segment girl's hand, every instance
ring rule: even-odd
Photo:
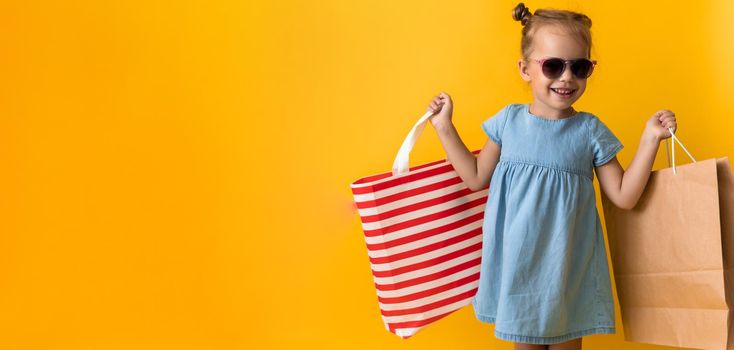
[[[677,125],[675,115],[672,111],[666,110],[659,110],[646,122],[646,130],[643,132],[656,139],[658,142],[671,137],[670,131],[668,131],[668,128],[672,128],[673,132],[675,133],[677,129]]]
[[[452,116],[452,109],[453,111],[452,101],[449,95],[442,91],[439,95],[434,97],[431,101],[427,111],[431,111],[435,114],[429,118],[434,128],[438,128],[450,125]]]

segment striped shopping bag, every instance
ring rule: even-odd
[[[471,303],[478,287],[481,256],[483,215],[489,187],[473,192],[463,182],[450,163],[445,159],[409,168],[409,154],[432,114],[428,111],[413,127],[400,148],[394,162],[392,171],[362,178],[351,184],[352,193],[360,216],[382,318],[386,329],[406,340],[424,327]]]

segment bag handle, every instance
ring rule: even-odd
[[[681,142],[674,134],[672,128],[668,128],[668,130],[671,134],[671,138],[673,139],[673,143],[670,147],[672,152],[672,166],[674,175],[677,175],[675,164],[675,142],[677,142],[683,149],[691,159],[693,162],[697,162],[690,153]],[[671,161],[670,156],[668,153],[668,139],[666,139],[666,153],[668,161],[668,166],[671,167]]]
[[[402,175],[409,171],[409,155],[418,139],[423,131],[427,122],[428,118],[435,113],[428,111],[416,122],[404,140],[395,158],[392,169],[393,176]]]

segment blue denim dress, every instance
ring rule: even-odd
[[[472,302],[478,320],[495,324],[495,337],[508,341],[535,344],[553,344],[596,333],[615,334],[615,313],[603,233],[596,207],[596,198],[593,183],[593,168],[611,160],[624,146],[615,136],[593,113],[581,112],[558,121],[531,115],[528,104],[510,104],[482,123],[482,128],[491,140],[501,146],[501,156],[492,176],[484,215],[482,257],[478,290]]]

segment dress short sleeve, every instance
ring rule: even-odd
[[[590,132],[591,142],[593,153],[593,163],[594,167],[600,166],[611,160],[624,146],[620,141],[613,133],[598,117],[594,116],[591,120]]]
[[[493,116],[488,119],[484,120],[481,125],[484,131],[490,139],[498,145],[501,145],[502,137],[502,132],[507,117],[506,117],[508,106],[502,109]]]

